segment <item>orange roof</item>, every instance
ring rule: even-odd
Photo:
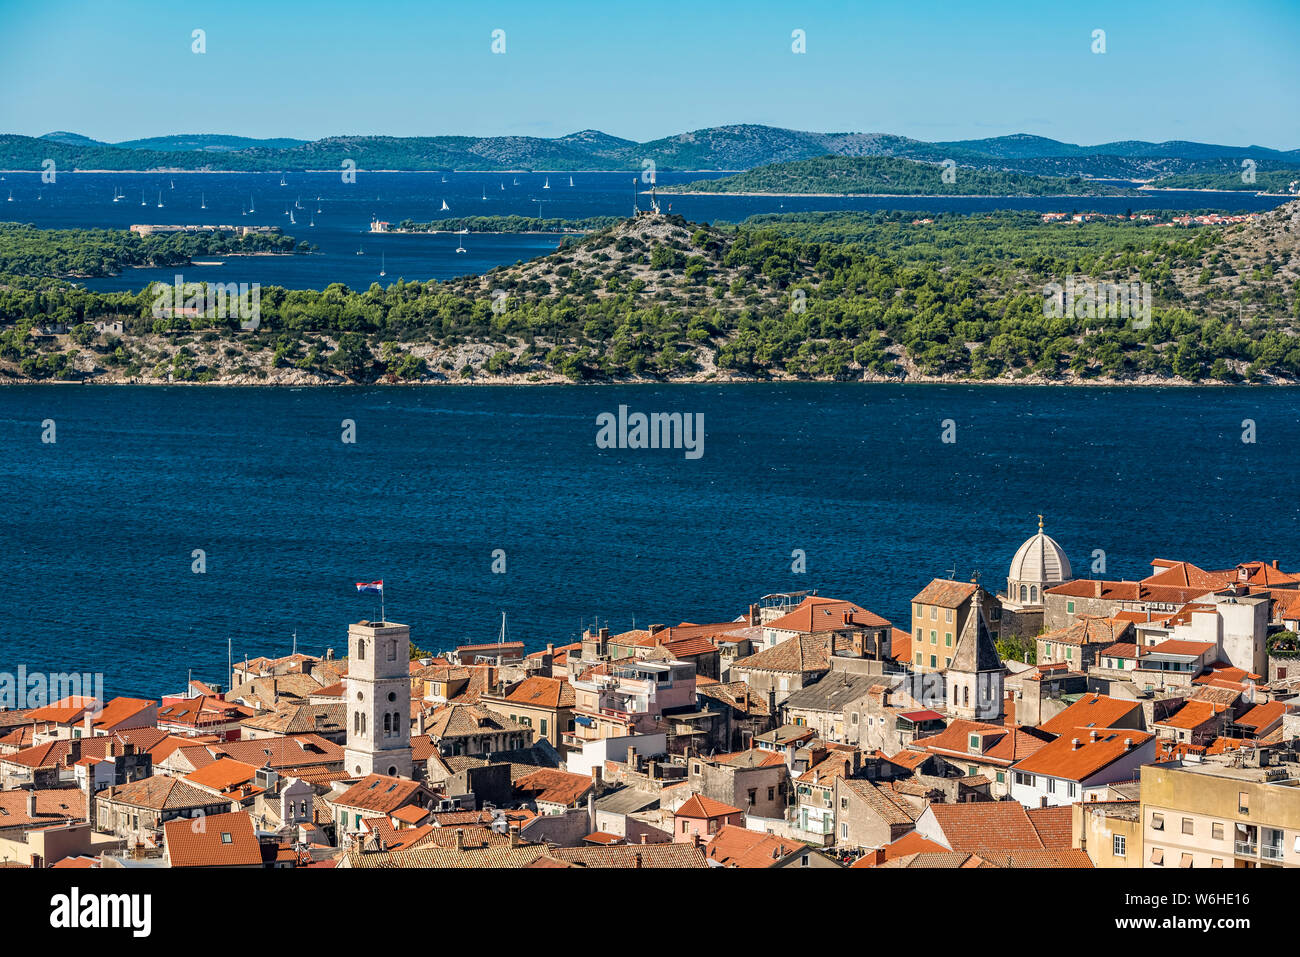
[[[537,801],[567,806],[573,806],[592,789],[593,781],[591,777],[543,767],[514,781],[514,789]]]
[[[215,814],[193,819],[178,819],[164,823],[164,835],[167,857],[172,867],[233,866],[262,866],[262,854],[249,814],[243,811]]]
[[[1169,639],[1144,649],[1144,654],[1165,654],[1185,656],[1200,657],[1217,646],[1212,642],[1200,642],[1185,640]]]
[[[957,608],[970,599],[978,586],[974,583],[940,579],[933,579],[922,591],[912,598],[913,603],[939,606],[947,608]]]
[[[412,780],[377,774],[369,774],[332,801],[337,805],[389,814],[418,797],[423,789],[419,783]]]
[[[700,794],[696,794],[689,798],[674,812],[676,817],[683,817],[693,819],[709,819],[734,815],[744,813],[740,809]]]
[[[918,853],[942,853],[949,850],[942,845],[923,837],[917,831],[911,831],[891,843],[886,845],[874,854],[868,853],[853,864],[852,868],[865,868],[875,866],[886,861]]]
[[[1237,725],[1258,730],[1269,728],[1291,710],[1290,705],[1281,701],[1272,701],[1257,705],[1240,718],[1236,719]]]
[[[1159,725],[1184,730],[1193,730],[1210,721],[1226,710],[1225,706],[1208,701],[1200,700],[1190,700],[1174,714],[1156,723]]]
[[[505,696],[505,700],[518,704],[547,708],[572,707],[576,701],[573,686],[560,679],[536,676],[525,679]]]
[[[705,848],[708,859],[725,867],[748,868],[769,868],[794,852],[807,848],[802,842],[754,831],[733,825],[723,825]]]
[[[1133,748],[1138,748],[1155,738],[1151,733],[1129,729],[1098,728],[1094,729],[1078,728],[1076,734],[1064,734],[1015,766],[1016,770],[1045,775],[1051,777],[1080,782],[1085,780],[1120,758]]]
[[[88,710],[93,710],[98,704],[98,699],[90,696],[69,696],[45,706],[31,710],[28,715],[28,720],[34,723],[43,723],[48,722],[64,724],[77,720]]]
[[[195,785],[225,792],[252,781],[256,774],[257,768],[252,765],[226,757],[222,757],[217,760],[184,776],[184,780]]]
[[[849,624],[871,627],[889,627],[890,623],[883,618],[851,602],[824,597],[809,596],[786,615],[767,623],[764,627],[774,629],[810,633],[842,628]]]
[[[1141,710],[1141,702],[1114,698],[1098,694],[1089,694],[1081,698],[1062,712],[1039,726],[1043,730],[1058,735],[1070,736],[1074,729],[1107,728],[1121,721],[1135,710]]]
[[[1031,755],[1046,744],[1048,736],[1037,729],[1033,731],[963,719],[954,719],[943,731],[931,736],[912,740],[910,748],[938,754],[958,755],[963,758],[1008,766],[1021,758]],[[981,735],[984,750],[975,753],[970,750],[970,737],[974,734]]]
[[[974,852],[990,847],[1040,849],[1045,845],[1021,803],[1014,801],[988,801],[950,804],[930,804],[927,810],[935,819],[952,850]]]

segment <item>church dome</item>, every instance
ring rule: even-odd
[[[1008,578],[1010,582],[1032,584],[1048,587],[1070,580],[1072,576],[1071,565],[1062,547],[1052,538],[1044,533],[1040,516],[1038,533],[1025,541],[1016,552],[1011,563]]]

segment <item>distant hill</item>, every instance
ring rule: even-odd
[[[261,147],[271,149],[286,149],[309,142],[300,139],[284,138],[257,139],[234,135],[195,134],[191,135],[174,135],[122,141],[112,145],[125,149],[140,149],[164,151],[176,151],[193,150],[223,152]]]
[[[836,194],[1043,196],[1048,195],[1137,195],[1136,190],[1128,190],[1079,178],[1047,177],[958,166],[949,166],[894,157],[865,157],[828,156],[819,158],[766,165],[721,179],[703,180],[666,188],[663,192]],[[944,172],[952,173],[946,180]]]
[[[821,133],[743,124],[697,130],[640,143],[588,129],[554,138],[523,136],[474,137],[464,136],[409,137],[341,135],[310,141],[282,138],[255,139],[223,134],[168,135],[109,144],[70,132],[54,132],[38,138],[0,134],[0,169],[38,169],[47,157],[69,169],[337,170],[344,159],[354,160],[361,169],[424,170],[475,169],[642,170],[647,160],[660,170],[740,170],[825,156],[888,157],[935,163],[950,159],[964,167],[1031,175],[1155,180],[1166,175],[1221,172],[1224,161],[1252,158],[1260,170],[1300,167],[1300,152],[1177,141],[1158,143],[1131,140],[1086,147],[1028,134],[932,143],[890,134],[849,132]]]

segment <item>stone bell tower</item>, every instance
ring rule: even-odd
[[[374,773],[408,778],[412,776],[413,764],[410,742],[409,626],[399,623],[362,621],[348,626],[348,673],[345,680],[347,727],[344,772],[357,777]]]

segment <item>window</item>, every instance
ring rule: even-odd
[[[229,844],[233,843],[232,836],[230,832],[221,832],[221,843],[225,844]]]
[[[851,724],[856,726],[859,722],[859,712],[851,712]]]
[[[1150,863],[1155,866],[1163,866],[1164,852],[1162,848],[1153,848],[1150,857]]]
[[[937,630],[930,630],[930,644],[937,644]]]
[[[1239,813],[1248,814],[1249,812],[1249,792],[1244,792],[1239,792]]]
[[[1151,825],[1153,830],[1162,831],[1164,827],[1164,822],[1163,815],[1158,813],[1152,813]]]
[[[1126,838],[1124,835],[1116,834],[1113,837],[1113,847],[1112,852],[1114,857],[1126,857]]]
[[[952,646],[952,632],[945,632],[945,644],[948,648]]]
[[[996,774],[996,782],[1000,784],[1005,783],[1005,773],[999,770]]]
[[[919,651],[916,655],[916,665],[921,666],[923,662],[923,656]]]
[[[840,798],[840,806],[841,810],[846,810],[848,806],[847,798]]]
[[[358,656],[359,660],[365,660],[365,641],[358,641]]]
[[[915,630],[915,641],[922,641],[923,631],[919,626]]]
[[[1071,798],[1075,798],[1077,791],[1077,784],[1074,782],[1069,782],[1067,786],[1067,796]]]
[[[937,620],[937,606],[930,606],[930,620]]]
[[[771,801],[775,799],[775,787],[768,787],[767,800]]]
[[[1217,840],[1222,840],[1224,837],[1224,825],[1221,823],[1212,823],[1212,839]]]
[[[1073,614],[1075,609],[1075,603],[1072,601],[1067,601],[1066,605],[1066,609],[1068,614]]]
[[[951,623],[953,622],[953,610],[950,608],[946,610],[946,622]]]
[[[390,640],[388,643],[388,660],[392,661],[396,660],[397,652],[397,644],[396,640]]]
[[[1194,835],[1194,823],[1192,818],[1183,817],[1181,823],[1182,833],[1185,835]]]
[[[930,655],[930,668],[937,668],[937,655]]]
[[[548,731],[548,722],[546,718],[541,719],[540,731],[543,736],[547,735]]]
[[[841,823],[841,839],[848,839],[848,823]]]
[[[945,667],[947,667],[951,665],[951,657],[945,657]]]
[[[755,788],[748,789],[747,795],[748,799],[748,805],[752,806],[756,804],[757,796],[757,789]]]

